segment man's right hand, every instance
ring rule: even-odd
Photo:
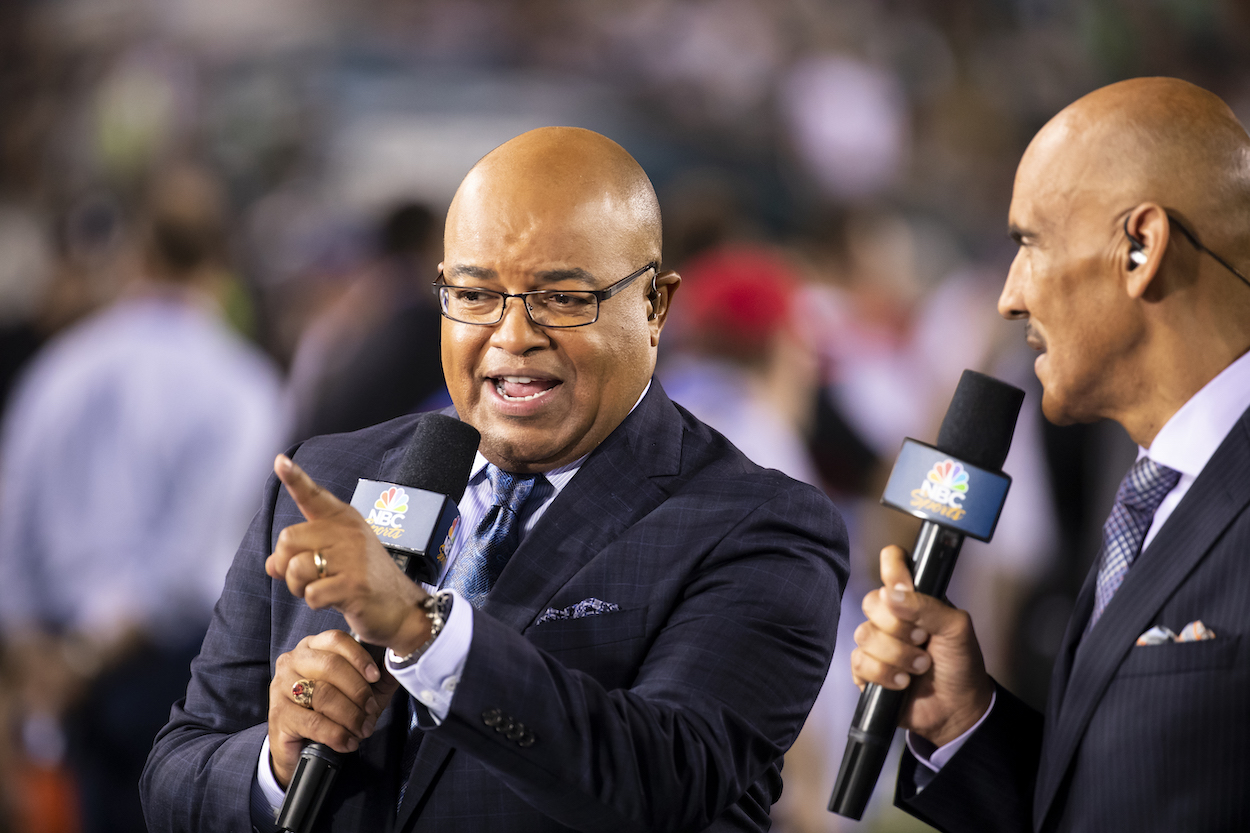
[[[272,772],[283,789],[289,785],[306,740],[321,742],[341,753],[356,751],[360,741],[372,734],[378,717],[399,684],[388,674],[384,675],[363,646],[342,630],[332,630],[306,637],[291,651],[279,656],[269,692],[268,729]],[[315,681],[311,709],[299,705],[293,698],[292,685],[302,678]]]
[[[905,689],[915,675],[919,676],[899,723],[939,747],[964,734],[987,712],[995,686],[986,671],[969,615],[934,598],[915,592],[903,549],[894,545],[881,550],[881,575],[884,586],[865,595],[862,608],[868,619],[855,630],[856,647],[851,656],[852,675],[860,688],[871,682],[893,690]]]

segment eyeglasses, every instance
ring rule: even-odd
[[[553,328],[571,328],[595,323],[599,315],[599,305],[624,289],[637,278],[649,271],[658,271],[658,263],[651,262],[635,272],[601,290],[538,290],[512,294],[474,287],[459,287],[446,284],[441,270],[433,288],[438,296],[442,315],[456,322],[486,326],[498,324],[503,319],[507,298],[521,298],[529,317],[535,325]],[[655,293],[654,279],[651,292]]]

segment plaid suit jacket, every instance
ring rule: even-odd
[[[420,712],[423,735],[402,808],[396,809],[400,755],[408,719],[403,691],[380,718],[374,735],[348,758],[319,818],[319,829],[336,831],[741,830],[764,830],[780,787],[780,761],[815,699],[830,662],[847,566],[846,531],[833,505],[817,490],[752,464],[728,442],[671,402],[656,382],[635,411],[596,449],[522,542],[475,618],[473,644],[449,714],[440,726]],[[312,611],[264,574],[263,563],[282,528],[303,518],[273,477],[263,504],[236,557],[187,692],[156,741],[141,787],[152,830],[248,830],[248,797],[266,727],[267,689],[277,657],[309,634],[345,625],[336,611]],[[295,457],[311,476],[346,501],[360,476],[384,480],[401,455],[415,418],[406,417],[351,434],[317,438],[302,444]],[[537,622],[549,608],[561,610],[593,597],[617,607],[597,615]],[[525,747],[495,729],[501,717],[530,729],[535,741]]]
[[[1043,718],[1000,688],[994,712],[928,786],[917,795],[909,787],[916,760],[905,760],[899,780],[898,805],[945,831],[1057,831],[1061,830],[1206,831],[1250,830],[1250,537],[1250,411],[1245,412],[1148,547],[1139,556],[1094,630],[1080,639],[1093,607],[1095,564],[1080,594],[1053,675],[1043,730]],[[1198,618],[1217,633],[1214,641],[1135,647],[1136,637],[1157,623],[1177,631]]]

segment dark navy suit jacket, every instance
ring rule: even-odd
[[[420,713],[425,729],[402,808],[395,812],[408,698],[402,689],[379,720],[375,734],[349,757],[321,815],[320,829],[335,831],[763,830],[780,789],[780,762],[814,701],[831,659],[847,563],[846,531],[834,507],[820,491],[754,465],[717,434],[674,405],[655,382],[643,401],[588,459],[525,538],[475,618],[473,642],[448,717],[440,726]],[[285,491],[271,477],[265,501],[235,559],[187,693],[156,742],[140,787],[152,830],[248,830],[248,797],[266,727],[267,691],[276,659],[306,635],[346,625],[335,611],[313,612],[262,570],[280,529],[303,519]],[[358,432],[308,440],[295,457],[313,478],[347,501],[359,477],[385,480],[398,461],[415,419],[406,417]],[[619,611],[534,624],[547,608],[563,609],[592,597],[618,606]],[[501,718],[529,729],[535,741],[526,747],[495,729]]]
[[[986,721],[925,789],[914,794],[912,774],[917,763],[909,754],[900,773],[897,804],[945,831],[1250,831],[1250,411],[1245,412],[1148,547],[1140,555],[1094,629],[1080,638],[1093,608],[1094,571],[1081,591],[1054,671],[1045,721],[1000,687],[997,704]],[[1135,647],[1135,638],[1156,624],[1179,632],[1185,624],[1199,619],[1217,634],[1213,641]]]

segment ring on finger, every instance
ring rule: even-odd
[[[320,551],[314,551],[313,558],[319,580],[327,577],[327,570],[328,564],[326,559]]]
[[[312,700],[316,684],[315,680],[305,679],[298,679],[292,686],[291,690],[292,698],[297,704],[306,709],[313,709]]]

